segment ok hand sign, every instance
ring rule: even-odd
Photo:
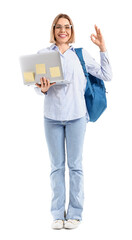
[[[95,34],[91,34],[91,36],[90,37],[92,42],[97,45],[100,49],[100,51],[105,52],[106,50],[105,43],[104,39],[100,30],[97,26],[98,25],[94,25],[96,33],[96,36]]]

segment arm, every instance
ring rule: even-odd
[[[87,70],[90,74],[99,78],[105,81],[110,81],[112,78],[112,71],[109,59],[107,50],[106,48],[104,39],[101,32],[99,28],[95,25],[96,36],[95,34],[91,34],[90,39],[91,37],[91,41],[99,47],[100,51],[100,64],[97,63],[94,58],[91,57],[89,53],[85,50],[83,48],[83,55],[86,65]]]
[[[108,54],[107,50],[106,52],[100,52],[100,64],[96,62],[94,58],[92,58],[92,57],[84,48],[83,51],[82,51],[84,59],[86,66],[87,71],[92,75],[105,81],[111,81],[112,77],[112,71],[108,55]]]

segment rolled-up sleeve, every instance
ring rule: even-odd
[[[107,51],[105,52],[100,52],[100,64],[96,62],[96,60],[92,57],[91,56],[84,48],[83,50],[83,56],[86,66],[87,71],[92,75],[101,79],[105,81],[111,81],[112,79],[112,72],[111,65],[109,59],[108,53]]]
[[[37,87],[34,87],[35,92],[39,95],[44,96],[45,94],[41,92],[41,89]]]

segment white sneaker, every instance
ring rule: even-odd
[[[68,219],[70,220],[65,221],[64,227],[67,229],[74,229],[78,227],[80,223],[80,221],[78,220],[72,219]]]
[[[51,228],[52,226],[52,229],[62,229],[64,225],[64,221],[62,220],[57,220],[53,221]]]

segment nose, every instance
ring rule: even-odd
[[[62,26],[61,28],[61,32],[65,32],[65,26]]]

